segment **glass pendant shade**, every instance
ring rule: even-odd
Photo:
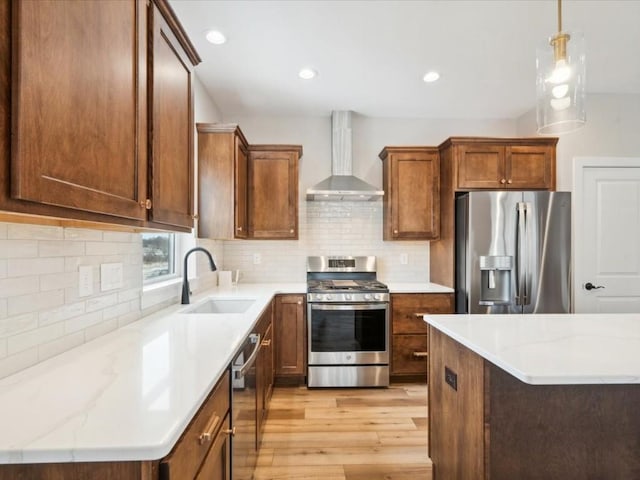
[[[551,38],[537,49],[537,130],[539,134],[556,135],[573,131],[582,127],[586,121],[585,99],[586,95],[585,77],[586,73],[585,62],[585,44],[583,34],[578,32],[567,33],[561,32]]]

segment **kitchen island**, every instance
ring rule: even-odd
[[[434,478],[438,480],[459,479],[640,479],[640,315],[630,314],[609,315],[587,314],[549,315],[440,315],[424,316],[429,326],[429,452],[434,465]]]

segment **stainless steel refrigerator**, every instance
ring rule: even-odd
[[[567,313],[571,311],[571,198],[569,192],[499,191],[467,192],[456,199],[456,313]]]

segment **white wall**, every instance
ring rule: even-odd
[[[557,190],[573,191],[573,158],[581,156],[603,156],[636,157],[640,155],[640,95],[589,94],[586,101],[587,121],[586,125],[580,130],[560,136],[557,148]],[[518,119],[517,126],[517,134],[523,136],[536,136],[536,126],[535,108]]]
[[[339,254],[377,255],[379,278],[384,281],[429,281],[429,250],[427,241],[389,242],[382,241],[382,202],[306,202],[305,197],[306,189],[331,175],[331,118],[327,117],[256,117],[224,118],[225,122],[239,123],[250,144],[268,143],[299,144],[303,146],[303,155],[300,164],[299,203],[299,241],[224,241],[224,269],[241,269],[244,281],[262,282],[277,281],[305,281],[305,259],[309,255]],[[377,187],[382,185],[382,164],[378,154],[385,145],[437,145],[451,135],[488,136],[515,136],[516,122],[508,120],[444,120],[369,118],[354,114],[352,123],[354,164],[352,173]],[[400,263],[400,253],[408,254],[409,262],[406,266]],[[257,266],[253,262],[253,253],[260,253],[261,263]]]

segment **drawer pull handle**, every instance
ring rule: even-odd
[[[415,313],[413,314],[415,318],[419,318],[422,319],[422,317],[426,315],[430,315],[430,313],[428,312],[418,312],[420,313]]]
[[[416,358],[424,358],[428,357],[428,352],[413,352],[413,357]]]
[[[199,437],[199,442],[201,445],[205,443],[209,442],[213,439],[213,435],[217,427],[221,420],[219,416],[215,415],[210,421],[205,430]]]
[[[271,345],[271,339],[267,339],[269,340],[264,340],[261,342],[261,346],[268,347]]]

